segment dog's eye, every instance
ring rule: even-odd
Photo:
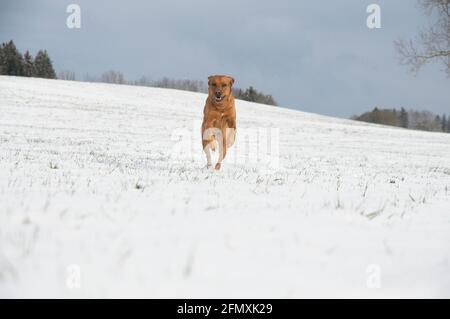
[[[212,83],[212,85],[211,83],[212,87],[216,87],[217,86],[216,83]]]
[[[222,86],[223,88],[227,86],[227,84],[222,84]]]

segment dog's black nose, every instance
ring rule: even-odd
[[[221,92],[215,92],[215,96],[218,98],[222,97],[221,96]]]

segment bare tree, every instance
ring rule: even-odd
[[[109,83],[122,84],[126,84],[126,82],[122,73],[117,71],[111,70],[110,71],[104,72],[101,77],[101,82]]]
[[[64,80],[75,81],[76,79],[75,73],[73,71],[65,70],[61,70],[58,74],[58,79]]]
[[[428,111],[410,111],[409,113],[410,123],[409,128],[417,130],[432,131],[441,131],[440,117],[435,115]]]
[[[433,23],[428,27],[421,30],[417,37],[413,40],[400,39],[394,42],[400,58],[400,63],[411,67],[411,71],[416,74],[425,64],[432,62],[440,63],[450,78],[450,0],[418,0],[419,5],[425,13],[433,19]]]
[[[91,75],[88,73],[86,73],[83,78],[83,81],[86,82],[99,82],[99,79],[95,76]]]

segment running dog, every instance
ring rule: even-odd
[[[215,170],[220,170],[221,164],[227,153],[227,149],[234,144],[236,132],[236,117],[235,100],[232,91],[232,87],[234,83],[234,79],[230,76],[218,75],[208,76],[208,95],[203,113],[204,115],[201,129],[203,149],[207,158],[207,167],[211,167],[211,155],[210,150],[215,151],[218,147],[219,151],[219,156],[218,161],[215,166]]]

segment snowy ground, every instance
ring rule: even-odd
[[[412,131],[366,124],[238,101],[238,142],[257,133],[258,143],[273,132],[274,162],[264,162],[262,153],[253,149],[255,141],[243,147],[238,144],[225,160],[222,171],[207,170],[200,148],[200,125],[205,95],[174,90],[8,77],[0,76],[0,297],[252,297],[256,298],[339,297],[450,297],[450,135]]]

